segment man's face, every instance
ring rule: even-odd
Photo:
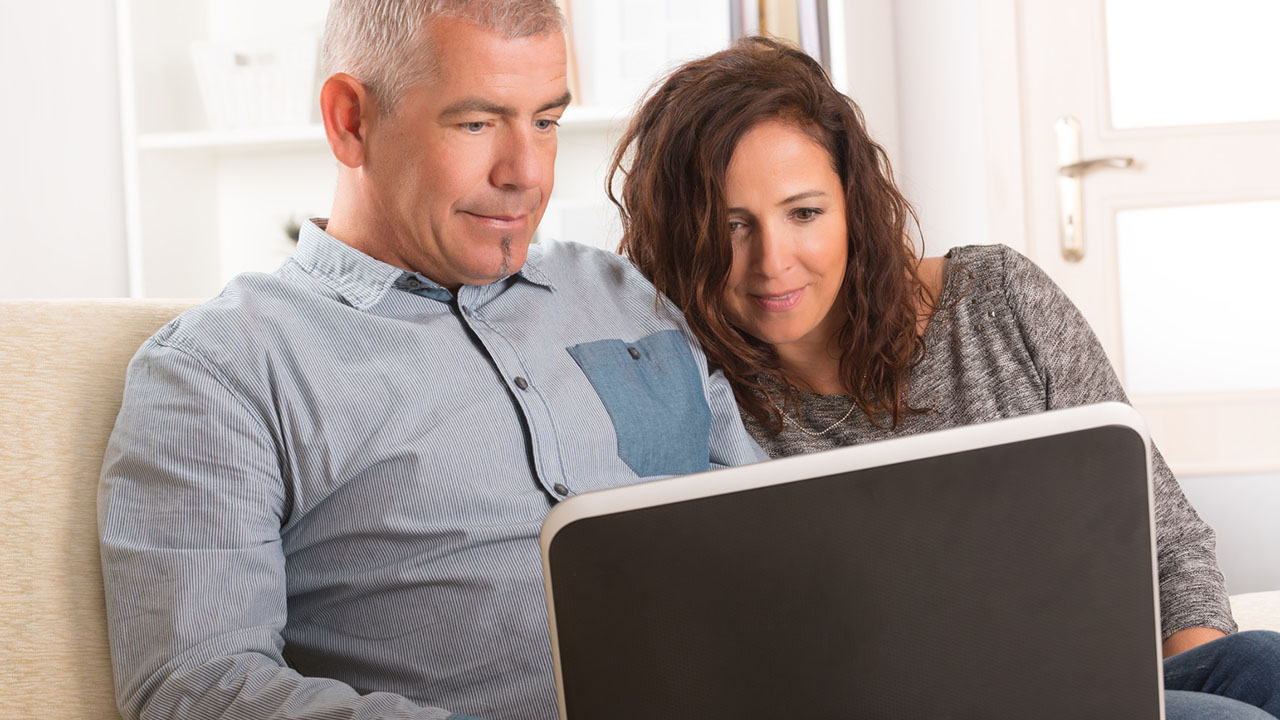
[[[532,236],[544,212],[552,189],[557,140],[557,122],[568,101],[564,36],[558,31],[512,40],[463,20],[447,18],[433,21],[428,29],[439,67],[430,80],[407,91],[390,115],[378,118],[366,140],[364,176],[379,226],[375,256],[389,263],[417,271],[454,292],[460,284],[487,284],[517,271],[523,265]]]

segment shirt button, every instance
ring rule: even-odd
[[[556,483],[553,488],[555,492],[559,495],[565,496],[569,494],[570,491],[568,487],[561,483]]]
[[[629,347],[628,351],[630,355],[633,359],[640,359],[641,355],[640,351],[634,347]]]
[[[524,378],[518,376],[513,379],[515,384],[520,390],[524,390],[528,389],[529,385],[528,381]]]
[[[416,289],[420,287],[422,283],[415,278],[410,277],[406,282],[406,285],[410,288]]]

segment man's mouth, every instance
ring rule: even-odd
[[[529,217],[528,213],[496,213],[492,214],[476,212],[463,211],[463,213],[475,222],[492,229],[509,232],[521,229],[527,225]]]

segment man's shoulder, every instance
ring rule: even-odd
[[[233,278],[218,296],[185,311],[152,336],[149,344],[174,348],[210,361],[228,357],[243,357],[248,352],[258,352],[268,345],[271,337],[280,335],[282,328],[287,327],[306,305],[324,302],[321,298],[283,279],[279,274],[243,273]]]
[[[697,347],[682,315],[670,301],[658,292],[629,259],[609,251],[572,242],[549,241],[536,244],[531,250],[532,265],[556,290],[557,299],[553,305],[558,308],[573,307],[575,328],[586,333],[598,331],[612,337],[618,333],[638,337],[662,330],[677,329],[685,335],[691,346]],[[560,312],[556,317],[566,317]]]
[[[652,286],[627,259],[607,250],[570,241],[546,240],[531,246],[529,257],[531,264],[553,284],[558,286],[563,285],[610,288],[634,288],[652,293]]]

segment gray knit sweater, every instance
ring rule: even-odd
[[[925,356],[913,371],[909,401],[913,407],[931,409],[926,413],[907,416],[895,431],[883,420],[879,427],[858,411],[822,437],[807,436],[788,422],[777,436],[744,415],[747,428],[771,457],[786,456],[864,442],[943,429],[1047,410],[1112,400],[1128,401],[1121,385],[1092,330],[1065,294],[1031,261],[1006,246],[971,246],[953,249],[947,256],[939,311],[925,329]],[[1161,612],[1164,637],[1189,627],[1212,627],[1229,633],[1235,631],[1222,576],[1215,558],[1215,535],[1190,505],[1157,449],[1153,466]],[[819,432],[844,416],[851,406],[848,396],[799,392],[804,427]]]

